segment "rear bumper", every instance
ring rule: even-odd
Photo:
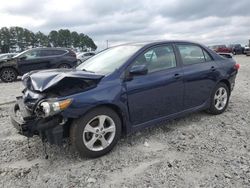
[[[11,112],[11,121],[13,125],[18,131],[18,133],[27,137],[31,137],[35,135],[39,135],[43,141],[47,141],[52,144],[56,144],[59,145],[62,143],[63,135],[63,130],[62,117],[59,115],[47,118],[39,118],[31,114],[26,108],[21,97],[17,97],[17,103],[12,107]]]

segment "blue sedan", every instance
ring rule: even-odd
[[[239,66],[233,59],[225,59],[201,44],[184,41],[160,41],[158,42],[146,42],[126,44],[106,49],[74,69],[60,69],[36,71],[25,74],[22,79],[25,86],[22,96],[17,97],[17,101],[12,110],[11,119],[14,126],[18,129],[19,133],[28,137],[39,135],[44,142],[60,145],[65,138],[69,138],[72,144],[81,156],[94,157],[100,157],[113,149],[122,134],[127,134],[156,124],[162,121],[173,119],[194,112],[204,110],[212,114],[221,114],[226,110],[231,93],[234,87],[235,81]]]

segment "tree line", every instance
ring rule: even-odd
[[[77,48],[84,51],[88,50],[86,49],[95,50],[97,47],[93,40],[89,36],[82,33],[78,33],[74,31],[72,32],[67,29],[53,30],[47,35],[39,31],[35,33],[25,28],[19,27],[12,27],[8,28],[3,26],[0,30],[0,52],[5,53],[17,51],[18,52],[25,50],[29,48],[40,47],[58,47]]]

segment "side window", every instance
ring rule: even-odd
[[[48,50],[41,50],[41,55],[42,57],[51,56],[52,55],[52,51]]]
[[[203,52],[206,52],[198,46],[190,44],[177,44],[178,49],[179,49],[182,60],[184,65],[186,65],[200,63],[206,62],[206,59]],[[210,59],[212,58],[207,54]]]
[[[134,63],[134,65],[141,65],[146,64],[148,68],[148,71],[149,73],[158,71],[171,68],[176,67],[176,61],[174,51],[171,45],[163,45],[165,46],[161,46],[155,47],[145,52],[137,57]]]
[[[25,56],[27,60],[39,58],[40,56],[40,50],[32,50],[30,51],[29,51],[22,55],[23,56]]]
[[[62,55],[66,53],[68,51],[62,50],[53,50],[53,55]]]
[[[205,58],[206,61],[212,61],[212,59],[210,55],[204,50],[203,51]]]
[[[63,50],[43,50],[41,51],[41,55],[42,57],[53,56],[61,55],[67,52]]]

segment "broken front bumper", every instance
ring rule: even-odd
[[[56,144],[59,145],[62,143],[63,135],[64,130],[62,122],[62,118],[60,115],[54,116],[47,118],[42,118],[38,117],[26,108],[22,97],[17,97],[17,101],[16,103],[11,110],[11,121],[14,127],[18,130],[19,134],[23,135],[27,137],[31,137],[34,135],[39,135],[43,141],[47,141],[52,144]]]

